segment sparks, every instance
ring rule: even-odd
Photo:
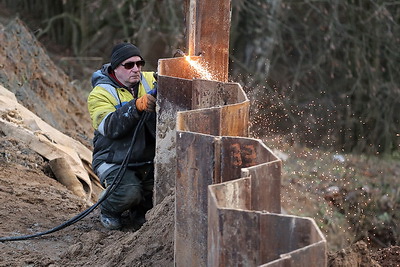
[[[190,57],[191,56],[185,56],[186,59],[193,68],[197,71],[200,76],[200,79],[210,80],[214,80],[213,75],[209,73],[209,71],[197,61],[192,60]]]

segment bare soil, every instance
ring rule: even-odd
[[[391,173],[390,182],[395,189],[400,187],[397,179],[400,174],[398,163],[385,165],[375,162],[381,168],[371,168],[371,161],[354,157],[345,159],[345,164],[331,159],[332,154],[321,152],[311,152],[307,149],[277,145],[285,153],[281,155],[284,160],[284,171],[282,177],[282,203],[286,212],[298,215],[313,217],[326,235],[329,243],[328,266],[400,266],[400,249],[398,236],[385,232],[373,234],[382,246],[363,236],[355,236],[354,232],[343,228],[355,224],[348,215],[345,219],[337,219],[345,207],[349,196],[353,196],[353,200],[360,200],[354,192],[364,192],[348,181],[356,175],[361,187],[365,184],[363,178],[368,177],[376,182],[385,170]],[[109,231],[104,229],[98,221],[98,208],[78,222],[52,234],[27,240],[0,242],[0,266],[173,266],[174,206],[174,196],[170,195],[146,215],[147,221],[137,232],[128,226],[119,231]],[[88,208],[84,202],[55,180],[46,160],[15,138],[6,137],[0,132],[0,216],[0,237],[11,237],[29,235],[45,231],[62,224]],[[90,147],[90,126],[84,96],[68,85],[68,77],[42,52],[41,45],[32,41],[24,48],[34,52],[29,58],[29,64],[21,64],[27,68],[22,74],[31,75],[30,67],[35,66],[34,76],[27,84],[36,85],[37,91],[21,86],[21,69],[9,66],[9,60],[15,62],[27,60],[18,52],[8,53],[9,49],[14,49],[21,44],[13,43],[13,35],[0,32],[2,38],[2,47],[0,51],[0,82],[11,91],[15,92],[20,101],[49,123]],[[360,214],[372,217],[398,211],[398,195],[394,199],[383,203],[392,207],[383,207],[376,215]],[[31,40],[32,36],[19,36],[27,34],[18,27],[19,40]],[[30,101],[32,96],[43,99],[40,106]],[[342,194],[337,194],[327,190],[335,185]],[[388,221],[395,223],[398,216]],[[371,188],[371,197],[375,191]],[[62,94],[55,92],[62,89]]]
[[[172,195],[148,213],[145,225],[137,231],[132,228],[126,227],[120,231],[108,231],[103,228],[98,219],[99,212],[97,208],[86,217],[73,225],[51,234],[36,238],[18,241],[0,242],[0,266],[138,266],[173,266],[173,221],[174,201]],[[46,231],[64,223],[88,208],[83,200],[73,194],[69,190],[54,179],[46,161],[40,156],[26,147],[15,139],[0,137],[0,203],[0,237],[12,237],[29,235]]]
[[[108,231],[103,228],[98,219],[98,208],[86,217],[78,222],[64,229],[51,234],[36,238],[19,241],[5,242],[0,243],[0,266],[173,266],[174,196],[170,195],[146,215],[148,221],[137,231],[131,228],[126,227],[120,231]],[[0,236],[5,237],[10,237],[29,235],[45,231],[62,224],[87,208],[85,202],[73,194],[66,188],[55,180],[46,161],[41,157],[14,139],[4,137],[0,138],[0,202],[4,204],[0,206]],[[399,266],[400,254],[400,247],[396,246],[372,250],[362,240],[346,248],[328,253],[329,266]]]

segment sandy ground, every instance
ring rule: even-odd
[[[138,232],[128,226],[120,231],[106,231],[99,222],[98,217],[99,210],[96,209],[86,217],[71,226],[51,234],[36,238],[19,241],[12,241],[0,243],[0,266],[146,266],[173,266],[173,197],[167,197],[164,202],[157,206],[147,214],[148,221]],[[29,235],[49,230],[64,223],[87,208],[86,204],[53,178],[46,161],[18,141],[2,137],[0,141],[0,203],[0,236],[5,237],[12,237]]]

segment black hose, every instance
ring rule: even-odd
[[[133,135],[130,147],[116,175],[116,177],[110,185],[106,189],[104,193],[101,197],[97,202],[87,209],[64,223],[44,232],[40,232],[35,234],[19,236],[7,237],[0,237],[0,242],[11,241],[18,241],[25,240],[45,235],[61,230],[75,223],[84,218],[89,214],[96,208],[117,188],[120,183],[125,172],[131,155],[133,146],[136,140],[137,133],[143,126],[144,122],[147,118],[149,113],[145,112],[140,119],[136,128]]]

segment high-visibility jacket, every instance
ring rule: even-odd
[[[93,88],[88,97],[88,108],[92,121],[93,128],[95,129],[93,141],[93,159],[92,166],[97,175],[101,178],[109,172],[116,166],[121,164],[128,152],[136,127],[144,112],[139,112],[136,108],[136,100],[130,91],[125,87],[121,87],[109,74],[110,68],[110,64],[105,64],[101,69],[92,74],[92,84]],[[148,163],[152,163],[155,155],[155,142],[156,116],[155,112],[151,112],[146,117],[142,128],[138,131],[132,151],[128,166],[140,166]],[[141,79],[138,90],[138,97],[142,96],[155,87],[156,81],[152,72],[141,72]]]

